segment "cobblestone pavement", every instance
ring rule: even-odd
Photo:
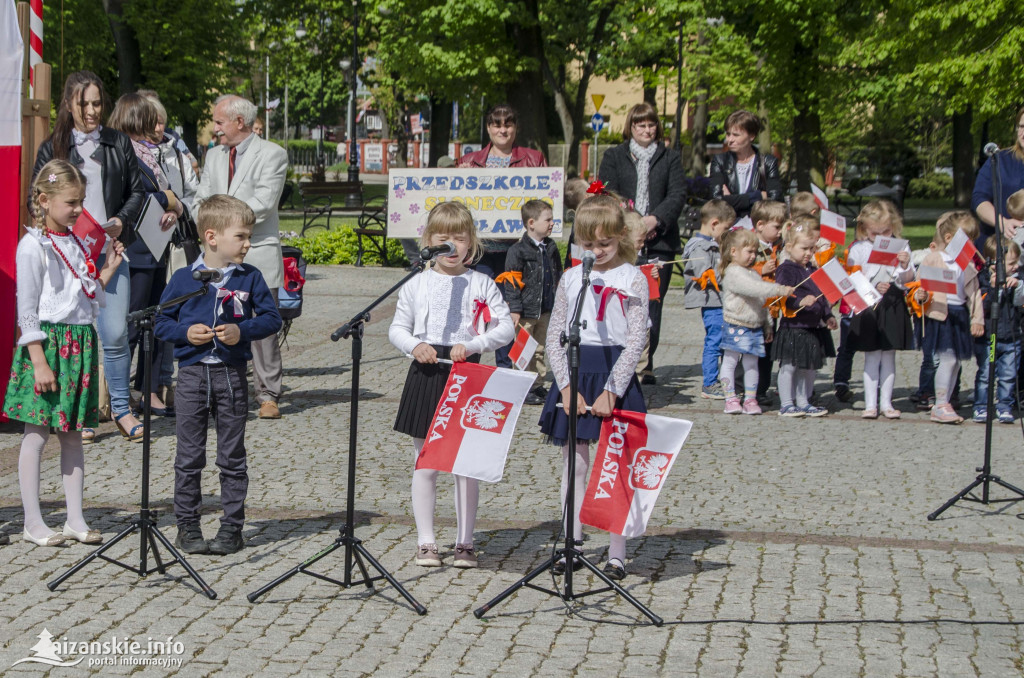
[[[408,439],[390,430],[407,363],[385,340],[393,306],[382,304],[365,332],[356,508],[357,536],[430,612],[420,618],[389,585],[345,590],[311,577],[296,576],[251,605],[245,596],[330,544],[343,520],[349,422],[350,344],[329,342],[329,333],[401,277],[402,271],[311,266],[304,315],[296,322],[284,354],[286,387],[280,421],[249,421],[250,486],[244,551],[229,557],[191,556],[190,562],[219,594],[208,601],[179,567],[145,578],[96,560],[52,593],[44,585],[90,552],[84,545],[45,550],[22,541],[17,459],[20,432],[13,425],[0,434],[0,516],[13,540],[0,550],[0,670],[14,675],[39,674],[51,667],[26,661],[44,628],[62,641],[180,641],[182,675],[575,675],[998,676],[1021,675],[1023,537],[1019,503],[957,504],[932,523],[925,516],[972,479],[981,460],[984,426],[939,427],[913,411],[899,421],[861,421],[855,408],[834,404],[823,374],[817,389],[836,413],[822,421],[721,415],[719,404],[697,398],[702,327],[696,312],[683,310],[677,289],[669,297],[657,385],[647,390],[653,412],[693,420],[693,432],[661,495],[646,537],[629,541],[627,589],[667,621],[662,629],[646,625],[631,606],[605,593],[585,599],[579,615],[567,616],[559,599],[522,589],[479,621],[471,612],[546,558],[558,528],[558,452],[543,443],[530,410],[520,422],[503,483],[482,486],[476,538],[482,565],[477,570],[422,569],[410,564],[415,538],[409,503],[412,450]],[[126,444],[104,423],[99,441],[87,449],[86,510],[91,525],[111,537],[133,518],[139,496],[140,446]],[[172,495],[173,421],[157,419],[152,457],[152,502],[169,511]],[[1009,481],[1024,486],[1021,427],[1002,425],[994,430],[995,470]],[[168,674],[174,668],[89,665],[96,660],[122,661],[123,646],[105,654],[61,653],[62,660],[84,659],[76,668],[54,669],[55,676],[82,672]],[[43,470],[45,513],[52,527],[64,521],[56,440],[51,440]],[[450,564],[454,538],[451,482],[442,475],[438,503],[439,541]],[[898,358],[898,405],[909,411],[908,385],[916,380],[917,356],[905,353]],[[203,478],[207,499],[203,527],[210,537],[217,527],[216,471],[212,464]],[[600,564],[608,540],[595,533],[584,548]],[[110,552],[137,563],[138,543],[133,537]],[[324,559],[320,571],[341,578],[341,552]],[[163,533],[174,539],[173,517],[165,513],[160,520]],[[965,385],[975,371],[965,366]]]

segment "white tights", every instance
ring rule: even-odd
[[[730,350],[724,350],[720,373],[720,379],[722,383],[724,394],[727,398],[736,396],[735,379],[736,364],[742,362],[743,367],[744,393],[744,398],[755,398],[759,381],[758,360],[757,356],[750,354],[743,354]]]
[[[25,530],[38,540],[47,537],[51,532],[43,520],[40,507],[40,473],[42,452],[49,436],[49,427],[26,424],[19,457],[19,481],[25,517],[24,522]],[[66,498],[67,524],[76,531],[89,531],[83,515],[84,457],[80,431],[57,433],[61,449],[61,471]]]
[[[953,351],[944,351],[937,354],[938,364],[935,376],[935,406],[948,404],[955,385],[960,363]]]
[[[582,541],[582,525],[579,520],[580,509],[587,485],[590,458],[589,451],[589,444],[577,442],[575,446],[576,463],[574,481],[574,540]],[[625,563],[625,553],[626,541],[625,536],[609,533],[610,541],[608,555],[608,560],[617,559],[621,563]],[[568,487],[568,475],[569,445],[565,444],[562,449],[563,453],[563,470],[561,486],[561,496],[563,508],[565,506]]]
[[[787,364],[780,367],[778,375],[778,388],[781,406],[794,405],[799,408],[803,408],[809,405],[809,399],[813,389],[816,371],[812,369],[798,369],[795,365]]]
[[[883,411],[892,409],[892,397],[895,379],[895,350],[877,351],[865,352],[863,377],[865,396],[865,410],[879,409]]]
[[[412,488],[412,496],[413,512],[418,534],[418,544],[437,544],[434,529],[434,515],[436,500],[436,482],[439,471],[430,469],[419,469],[413,471]],[[455,506],[457,522],[457,537],[456,544],[472,546],[476,515],[479,501],[479,480],[453,474],[455,485]],[[423,438],[413,438],[416,459],[425,443]]]

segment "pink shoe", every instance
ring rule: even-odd
[[[929,419],[933,422],[947,424],[960,424],[964,419],[958,415],[949,403],[941,405],[937,405],[932,408]]]
[[[737,414],[741,413],[745,410],[741,405],[741,400],[737,397],[733,396],[725,399],[725,404],[724,413],[729,414]]]
[[[756,398],[748,398],[743,401],[742,410],[743,414],[750,415],[758,415],[762,414],[762,410],[757,402]]]

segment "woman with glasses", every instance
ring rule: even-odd
[[[972,194],[971,205],[973,210],[982,223],[980,238],[976,242],[979,248],[986,238],[995,233],[996,215],[996,200],[993,182],[993,163],[998,157],[1001,201],[997,208],[1002,217],[1004,235],[1011,238],[1022,225],[1021,220],[1011,218],[1007,210],[1006,201],[1009,196],[1024,187],[1024,106],[1018,110],[1015,119],[1015,142],[1011,149],[999,151],[993,156],[987,159],[978,173]]]
[[[740,110],[730,114],[726,121],[725,152],[713,156],[711,160],[710,179],[713,198],[723,199],[733,207],[739,217],[748,216],[753,203],[762,200],[782,201],[783,197],[783,188],[779,172],[778,160],[771,153],[761,154],[752,144],[761,130],[761,124],[757,116],[748,111]]]
[[[646,256],[649,260],[671,261],[682,251],[678,221],[686,198],[685,179],[679,155],[666,147],[662,140],[662,128],[660,119],[654,107],[647,103],[633,105],[626,115],[623,143],[608,149],[603,156],[598,175],[605,187],[631,202],[647,229]],[[647,365],[641,365],[641,381],[645,384],[655,384],[654,357],[660,338],[662,301],[652,301],[649,308],[651,322],[649,355]],[[672,275],[673,266],[665,266],[660,269],[659,287],[661,300],[665,298]]]

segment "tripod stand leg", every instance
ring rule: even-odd
[[[358,561],[358,555],[362,555],[370,564],[375,569],[410,603],[418,614],[423,615],[427,614],[427,609],[414,598],[411,595],[379,562],[375,560],[371,554],[358,541],[352,544],[357,553],[357,563]],[[363,569],[364,578],[367,576],[366,570]],[[363,568],[361,562],[359,567]]]
[[[1024,498],[1024,491],[1003,480],[997,476],[991,476],[991,481],[994,482],[1018,495],[1019,497]]]
[[[150,534],[150,540],[154,536],[160,541],[170,554],[173,560],[181,564],[191,577],[200,587],[208,598],[212,600],[217,598],[217,594],[201,577],[175,548],[169,540],[154,526],[150,525],[147,530]],[[159,556],[154,544],[154,554],[159,564]]]
[[[166,575],[166,569],[160,556],[153,534],[155,532],[159,534],[154,525],[150,524],[143,530],[147,537],[152,553],[154,559],[156,563],[156,569],[160,575]],[[143,576],[144,576],[153,570],[146,570]],[[142,565],[146,566],[145,560]]]
[[[305,561],[296,566],[266,585],[246,596],[250,603],[255,603],[259,597],[295,575],[301,573],[307,568],[336,550],[342,547],[342,539],[339,537],[330,545]]]
[[[498,604],[519,590],[525,587],[535,578],[552,567],[558,559],[563,558],[563,551],[558,552],[532,571],[511,586],[500,593],[495,597],[474,611],[474,616],[479,619],[490,610]]]
[[[927,520],[933,521],[946,510],[958,501],[966,496],[984,481],[983,476],[979,476],[970,484],[949,500],[938,509],[927,516]]]
[[[140,527],[139,521],[133,521],[117,535],[95,550],[67,571],[51,582],[47,583],[47,588],[51,591],[55,591],[57,587],[84,567],[93,560],[103,555],[103,553],[128,536],[136,529]]]
[[[596,576],[639,611],[650,619],[655,625],[659,627],[663,625],[663,619],[656,615],[645,606],[634,598],[616,582],[612,580],[601,570],[584,557],[578,559]]]

